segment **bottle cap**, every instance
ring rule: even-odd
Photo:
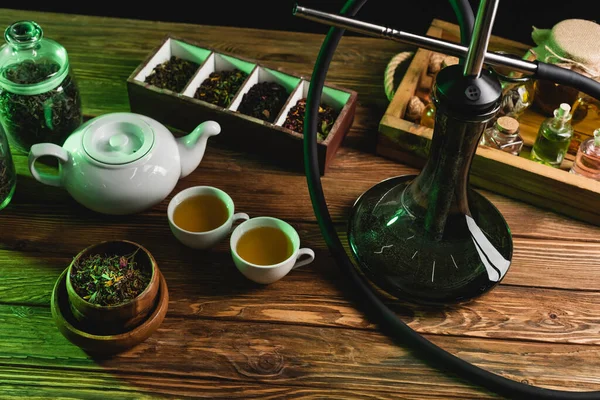
[[[502,116],[497,119],[496,124],[497,128],[503,132],[507,133],[508,134],[513,134],[517,132],[519,128],[519,123],[515,118],[508,116]]]
[[[554,112],[554,116],[559,119],[564,120],[569,120],[571,117],[570,113],[571,107],[569,104],[565,103],[561,103],[559,107]]]
[[[594,145],[596,146],[600,146],[600,128],[594,130],[593,134],[594,138]]]

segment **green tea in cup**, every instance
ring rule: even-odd
[[[182,201],[175,209],[173,215],[173,222],[180,228],[192,232],[205,232],[213,230],[222,225],[228,220],[229,212],[226,205],[221,199],[214,195],[210,194],[200,194],[188,198]]]
[[[278,264],[286,260],[292,256],[294,250],[293,245],[289,237],[281,230],[277,228],[268,226],[262,226],[250,230],[244,233],[240,238],[237,244],[236,251],[241,258],[250,263],[257,265],[271,265]]]
[[[250,280],[263,284],[270,284],[282,278],[292,270],[312,262],[316,256],[310,248],[300,248],[300,239],[298,233],[291,225],[284,221],[276,218],[263,216],[250,219],[241,223],[233,232],[230,239],[230,249],[234,263],[240,272]]]
[[[217,188],[208,186],[195,186],[183,190],[175,195],[168,204],[167,215],[170,228],[175,237],[186,246],[197,249],[206,249],[216,245],[220,241],[232,232],[232,227],[235,222],[248,220],[249,216],[244,213],[234,213],[234,203],[230,196],[225,192]]]

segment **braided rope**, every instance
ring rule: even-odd
[[[386,96],[389,102],[392,100],[395,92],[394,79],[395,72],[398,66],[405,61],[412,57],[413,52],[408,51],[397,54],[390,61],[386,67],[384,79],[384,87]]]

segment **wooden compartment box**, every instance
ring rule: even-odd
[[[552,210],[600,226],[600,182],[568,172],[572,164],[579,143],[591,135],[594,127],[584,124],[576,125],[574,138],[568,154],[560,168],[554,168],[531,161],[528,157],[542,122],[547,117],[538,114],[531,106],[519,119],[524,146],[520,156],[515,156],[497,149],[481,146],[477,150],[471,169],[470,182],[475,186],[496,192],[543,208]],[[429,146],[432,138],[433,130],[425,126],[410,121],[405,118],[406,107],[411,97],[420,94],[423,79],[428,79],[427,72],[431,51],[418,48],[380,123],[376,152],[380,155],[418,167],[422,167],[427,158]],[[438,20],[434,20],[426,35],[459,43],[459,26]],[[530,47],[520,43],[492,36],[489,51],[504,51],[523,57]]]
[[[207,120],[215,120],[221,125],[222,133],[213,139],[262,156],[269,160],[297,171],[303,170],[303,134],[284,127],[290,109],[296,105],[297,101],[307,96],[310,80],[296,74],[260,65],[256,62],[209,48],[185,39],[168,35],[163,41],[133,72],[127,80],[127,85],[131,111],[151,117],[168,126],[184,131],[191,131],[200,123]],[[337,116],[327,135],[317,141],[320,174],[324,175],[353,122],[356,106],[357,92],[337,87],[326,82],[322,97],[322,105],[332,107]],[[248,93],[257,83],[274,82],[284,87],[287,92],[285,102],[276,115],[267,115],[272,122],[242,113],[240,108]],[[232,96],[228,103],[221,106],[195,97],[196,91],[213,72],[231,71],[237,69],[247,75],[239,89]],[[198,68],[180,91],[173,91],[146,83],[146,79],[156,67],[168,61],[172,56],[196,63]]]

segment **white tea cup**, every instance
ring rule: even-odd
[[[169,203],[167,212],[170,229],[174,235],[180,242],[189,247],[197,249],[205,249],[214,246],[228,235],[232,230],[233,223],[239,220],[248,220],[249,216],[245,213],[235,213],[234,203],[230,196],[225,192],[217,188],[209,186],[194,186],[181,191],[174,196]],[[186,230],[178,226],[174,221],[174,214],[177,207],[186,199],[201,195],[211,195],[216,197],[224,203],[227,209],[227,220],[218,227],[208,231],[197,232]]]
[[[257,217],[248,220],[237,226],[233,232],[230,239],[230,247],[233,260],[236,266],[241,273],[249,279],[260,284],[270,284],[284,277],[292,270],[310,263],[314,260],[315,256],[314,252],[309,248],[300,248],[300,240],[297,231],[288,223],[279,219],[270,217]],[[292,254],[286,259],[276,264],[268,265],[260,265],[251,263],[240,256],[237,250],[237,246],[241,237],[249,231],[260,227],[270,227],[278,229],[286,235],[292,244]],[[299,260],[303,256],[307,256],[304,260]]]

